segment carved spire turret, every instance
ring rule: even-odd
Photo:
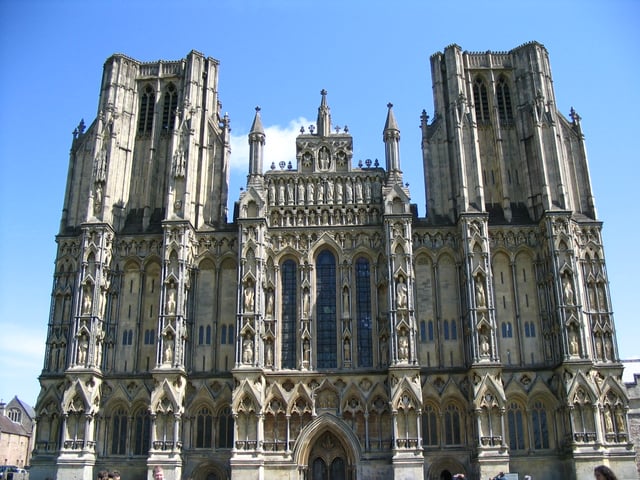
[[[249,174],[250,178],[256,175],[262,175],[263,169],[263,152],[265,141],[265,132],[261,122],[260,107],[258,106],[255,108],[256,112],[254,119],[248,138],[249,144]]]
[[[386,168],[390,178],[395,178],[402,181],[400,166],[399,151],[400,132],[392,110],[393,104],[391,103],[387,103],[388,111],[383,134],[383,138],[385,145]]]
[[[329,136],[331,133],[331,123],[330,108],[328,107],[326,99],[327,91],[323,89],[321,92],[322,97],[320,106],[318,109],[317,125],[317,129],[318,135],[322,137]]]

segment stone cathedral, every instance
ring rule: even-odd
[[[550,480],[592,478],[594,465],[609,464],[621,478],[637,478],[628,425],[629,398],[622,383],[601,232],[593,197],[580,116],[572,109],[568,118],[557,111],[547,50],[535,41],[506,52],[470,53],[453,44],[430,57],[435,112],[420,112],[427,215],[419,218],[401,169],[400,130],[390,103],[381,121],[384,161],[354,160],[350,129],[332,125],[328,93],[321,91],[316,124],[299,129],[295,162],[265,165],[263,160],[268,144],[259,107],[248,135],[247,182],[231,214],[227,214],[231,120],[221,113],[218,85],[219,61],[192,50],[183,60],[146,63],[118,54],[105,61],[96,119],[74,130],[57,249],[44,367],[41,375],[31,479],[93,479],[100,470],[119,470],[126,479],[151,480],[154,467],[162,467],[165,479],[228,480],[451,479],[454,473],[485,480],[503,471]]]

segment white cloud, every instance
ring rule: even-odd
[[[294,168],[296,168],[295,149],[295,140],[300,131],[300,126],[308,127],[308,125],[315,122],[310,121],[303,117],[296,118],[298,119],[291,120],[287,126],[273,125],[264,127],[266,140],[265,139],[263,166],[265,171],[269,169],[273,162],[278,167],[280,161],[291,162]],[[240,173],[248,173],[248,161],[249,155],[248,134],[244,133],[237,135],[231,135],[231,146],[230,167],[232,171],[236,170]]]

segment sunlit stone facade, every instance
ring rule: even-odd
[[[38,426],[31,478],[90,479],[101,469],[118,469],[126,479],[149,479],[154,466],[162,466],[166,479],[448,479],[457,472],[479,480],[507,471],[553,480],[587,478],[596,464],[609,463],[622,478],[635,478],[634,451],[628,435],[628,397],[622,383],[599,220],[596,214],[579,115],[573,111],[568,119],[557,111],[547,51],[541,44],[529,43],[508,52],[468,53],[453,44],[431,58],[435,113],[420,115],[428,216],[418,217],[402,172],[399,129],[390,103],[381,121],[384,161],[355,161],[350,130],[332,125],[327,93],[322,90],[316,125],[302,129],[296,140],[296,162],[263,166],[265,135],[259,108],[249,134],[248,181],[228,220],[229,118],[220,114],[217,61],[193,51],[181,61],[144,63],[117,54],[105,63],[96,120],[74,132],[58,245],[45,359],[37,408]]]

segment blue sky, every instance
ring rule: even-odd
[[[401,164],[420,215],[426,214],[418,122],[422,109],[433,115],[429,56],[455,42],[468,51],[505,51],[535,39],[549,50],[558,109],[567,116],[572,106],[582,117],[598,214],[604,225],[605,249],[621,357],[640,357],[640,327],[634,303],[640,263],[639,255],[627,247],[640,235],[631,193],[640,190],[639,130],[634,118],[640,108],[640,2],[633,0],[450,1],[324,1],[282,0],[152,1],[0,0],[0,322],[0,398],[9,401],[14,395],[33,405],[37,400],[49,309],[53,267],[72,133],[82,117],[88,125],[96,116],[103,62],[114,53],[123,53],[140,61],[181,60],[192,48],[220,61],[219,91],[224,111],[230,114],[233,139],[230,199],[235,200],[247,177],[246,138],[257,105],[261,106],[267,137],[265,164],[295,158],[294,138],[300,126],[314,123],[322,88],[327,90],[334,125],[348,125],[354,139],[354,159],[384,159],[382,134],[388,102],[392,102],[401,133]]]

